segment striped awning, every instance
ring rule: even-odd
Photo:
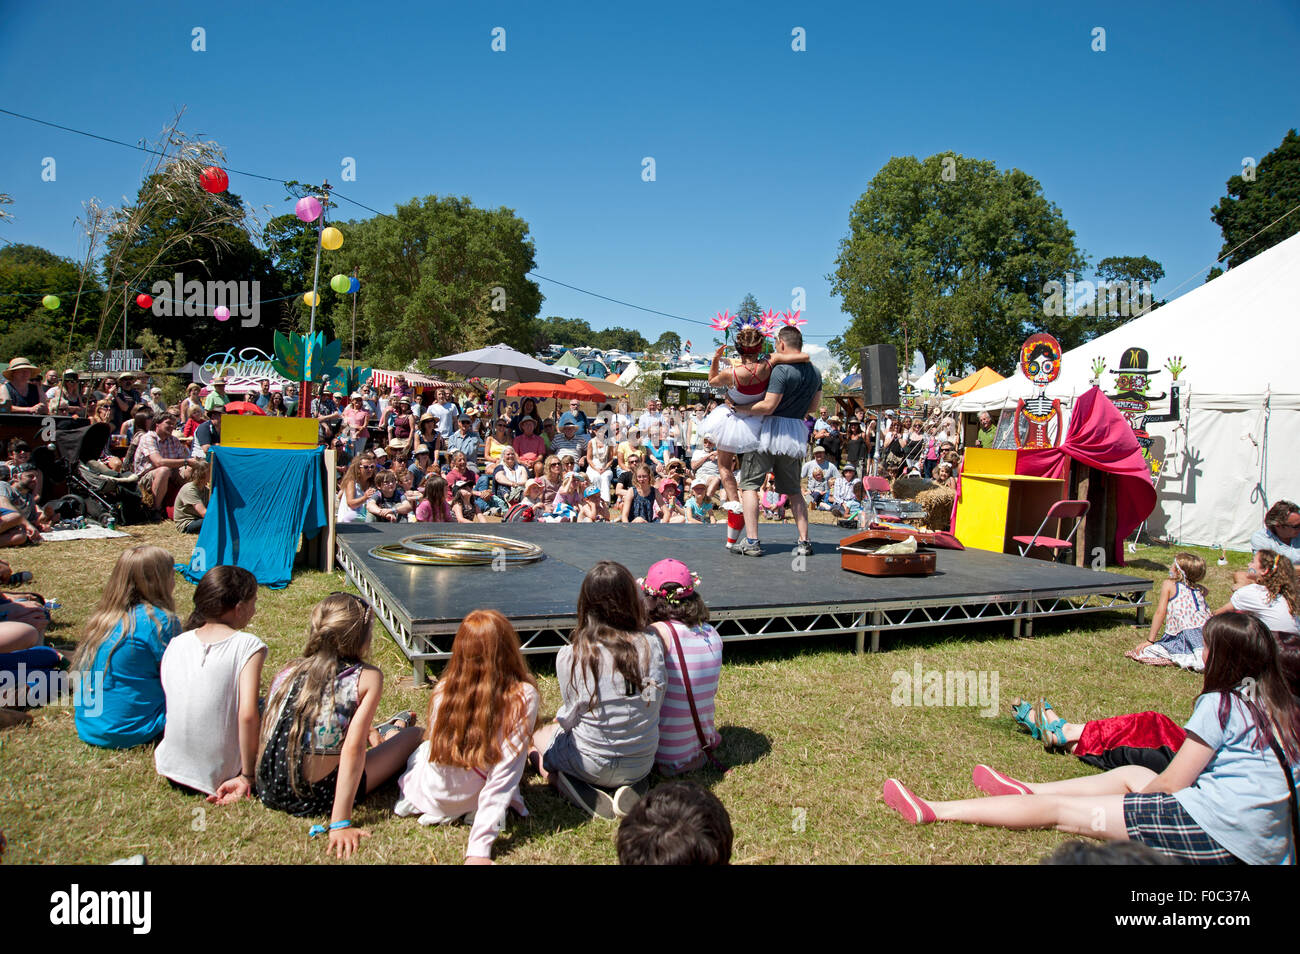
[[[385,386],[392,387],[396,382],[398,376],[402,375],[412,387],[453,387],[450,383],[423,374],[379,369],[373,369],[369,383],[378,386]]]

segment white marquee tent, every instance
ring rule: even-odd
[[[1146,348],[1151,367],[1162,367],[1170,356],[1181,356],[1185,369],[1180,379],[1180,420],[1149,425],[1155,456],[1164,458],[1157,508],[1147,523],[1148,533],[1180,544],[1246,549],[1268,506],[1280,498],[1300,501],[1300,235],[1296,235],[1152,312],[1063,355],[1061,375],[1047,391],[1066,407],[1091,386],[1093,359],[1105,358],[1106,370],[1099,382],[1104,392],[1114,393],[1116,364],[1128,348]],[[1003,381],[945,402],[945,409],[967,411],[1013,409],[1018,399],[1032,394],[1031,384],[1019,372]],[[1152,396],[1168,392],[1172,376],[1166,369],[1150,378]],[[1169,400],[1152,400],[1152,415],[1169,411]]]

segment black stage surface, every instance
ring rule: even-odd
[[[763,525],[763,558],[735,556],[726,550],[724,525],[594,524],[401,524],[339,525],[338,558],[347,575],[376,606],[377,613],[414,664],[417,682],[424,677],[424,662],[449,658],[453,634],[466,613],[475,608],[497,608],[514,622],[528,653],[553,652],[562,647],[574,623],[577,594],[586,572],[601,559],[622,562],[639,578],[654,561],[670,556],[684,561],[699,574],[714,624],[725,640],[853,633],[860,652],[869,633],[875,651],[881,632],[994,620],[1009,620],[1014,635],[1031,634],[1034,617],[1135,608],[1140,623],[1151,583],[1143,579],[980,550],[937,550],[937,573],[927,577],[869,577],[841,570],[837,544],[848,532],[827,524],[809,527],[815,553],[800,562],[790,553],[797,536],[792,525]],[[540,545],[547,556],[540,562],[495,570],[489,566],[442,567],[405,565],[378,560],[368,554],[372,547],[439,530],[498,535]]]

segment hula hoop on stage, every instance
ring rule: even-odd
[[[410,536],[397,543],[378,546],[369,551],[376,559],[413,565],[450,566],[469,566],[494,564],[500,561],[508,565],[517,565],[534,562],[543,558],[544,553],[539,546],[500,536],[445,531]]]

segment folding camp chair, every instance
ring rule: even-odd
[[[1085,500],[1061,500],[1052,504],[1037,531],[1031,536],[1016,535],[1012,538],[1019,546],[1020,556],[1026,556],[1030,550],[1039,547],[1052,550],[1054,560],[1060,550],[1073,548],[1072,540],[1083,518],[1089,511],[1089,502]],[[1064,539],[1044,534],[1044,529],[1054,521],[1073,520],[1073,525]],[[1060,532],[1059,523],[1056,529]]]

